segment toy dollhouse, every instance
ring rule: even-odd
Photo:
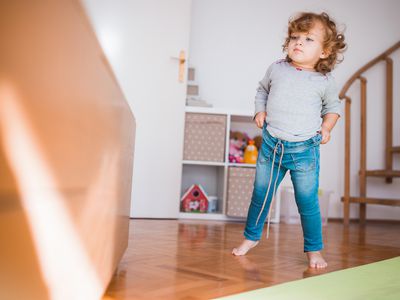
[[[208,209],[208,197],[207,195],[201,186],[202,185],[193,184],[186,192],[181,199],[181,211],[186,212],[193,212],[206,213]]]

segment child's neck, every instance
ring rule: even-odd
[[[291,61],[290,64],[297,69],[309,71],[316,72],[316,70],[312,67],[307,67],[296,64],[294,61]]]

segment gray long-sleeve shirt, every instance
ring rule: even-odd
[[[280,60],[270,65],[264,77],[259,83],[255,100],[255,114],[262,111],[267,111],[266,121],[268,132],[273,136],[284,140],[294,142],[307,140],[315,135],[321,129],[322,117],[328,113],[335,113],[341,116],[341,107],[337,89],[334,78],[330,72],[325,75],[321,73],[298,69],[285,60]]]

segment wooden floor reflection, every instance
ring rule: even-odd
[[[228,223],[212,221],[141,220],[131,220],[129,246],[109,286],[104,299],[208,299],[247,291],[325,273],[357,266],[399,256],[400,252],[400,240],[398,236],[400,229],[400,223],[384,223],[370,222],[364,226],[352,224],[347,228],[338,222],[331,222],[324,229],[325,250],[324,255],[329,265],[327,269],[322,271],[314,271],[307,268],[307,263],[302,248],[302,237],[300,225],[272,224],[269,241],[265,239],[245,257],[234,257],[230,250],[242,240],[243,223]]]

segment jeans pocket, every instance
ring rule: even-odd
[[[291,156],[292,157],[295,168],[298,171],[305,172],[313,170],[316,168],[316,158],[315,147],[312,147],[308,148],[304,151],[297,153],[292,153]]]
[[[319,144],[321,143],[322,139],[322,134],[319,132],[316,133],[318,134],[314,136],[313,139],[315,141]]]

